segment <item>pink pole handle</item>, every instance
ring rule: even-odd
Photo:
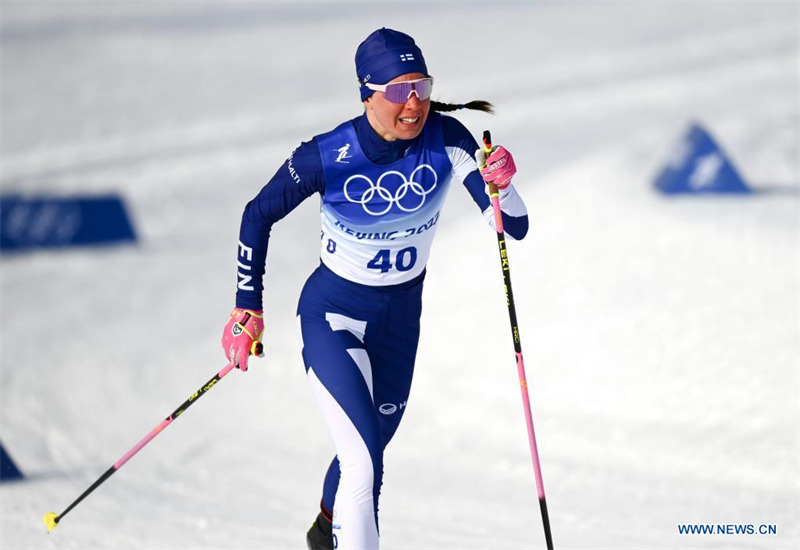
[[[497,187],[493,184],[489,184],[490,192],[490,196],[494,214],[495,220],[495,227],[498,234],[504,234],[504,229],[502,216],[502,212],[500,207],[499,196],[499,192]]]

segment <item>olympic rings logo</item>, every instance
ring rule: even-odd
[[[414,212],[418,210],[424,205],[427,195],[436,188],[438,181],[437,175],[433,167],[427,164],[421,164],[413,171],[408,179],[401,172],[392,170],[383,173],[375,183],[367,176],[360,174],[350,176],[343,185],[344,196],[351,203],[360,204],[366,213],[375,216],[380,216],[389,212],[394,204],[403,212]],[[382,185],[385,179],[392,176],[399,177],[402,182],[393,193]],[[427,170],[433,175],[433,183],[428,188],[425,184],[414,180],[419,176],[422,180],[423,170]],[[358,188],[357,180],[363,180],[367,186],[363,191]],[[356,187],[355,196],[351,195],[351,186]]]

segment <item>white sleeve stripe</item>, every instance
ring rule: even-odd
[[[514,188],[513,184],[508,187],[500,191],[500,201],[501,211],[507,215],[514,217],[521,217],[527,215],[527,210],[523,201]],[[490,204],[482,213],[488,224],[496,231],[496,222],[492,206]],[[516,240],[512,235],[506,233],[506,237]]]
[[[476,162],[473,156],[459,147],[454,147],[450,146],[445,148],[452,165],[452,173],[459,181],[463,182],[468,174],[477,168]]]
[[[497,230],[496,226],[496,222],[493,210],[494,209],[490,206],[482,212],[482,214],[490,227],[496,232]],[[518,240],[514,236],[506,232],[505,235],[507,239],[514,240]]]
[[[517,192],[513,184],[510,184],[507,188],[500,190],[500,201],[501,211],[506,214],[513,217],[522,217],[527,215],[527,209],[522,199]],[[487,195],[488,193],[488,186],[487,188]]]

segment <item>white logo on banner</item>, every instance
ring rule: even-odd
[[[700,189],[712,185],[716,179],[719,172],[723,165],[723,161],[719,154],[715,153],[710,154],[702,157],[696,161],[695,168],[689,178],[689,185],[694,189]]]

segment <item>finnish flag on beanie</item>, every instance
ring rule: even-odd
[[[376,84],[385,84],[398,76],[409,73],[419,72],[429,76],[423,55],[419,47],[415,43],[413,38],[407,34],[384,27],[373,32],[360,44],[356,52],[355,59],[357,76],[360,84],[360,92],[362,102],[374,92],[363,85],[368,82]]]

